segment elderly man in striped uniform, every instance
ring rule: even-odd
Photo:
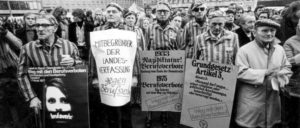
[[[79,58],[79,53],[77,48],[75,44],[71,42],[55,36],[56,31],[58,26],[58,22],[56,21],[55,17],[49,14],[42,14],[36,17],[36,21],[35,28],[37,32],[38,40],[32,41],[28,43],[21,48],[21,52],[19,57],[18,68],[18,82],[22,92],[27,101],[30,103],[30,108],[37,108],[41,109],[42,87],[36,87],[35,85],[31,85],[29,81],[28,72],[28,67],[35,67],[58,66],[70,66],[81,63],[81,61]]]
[[[191,5],[190,10],[191,8],[191,13],[193,17],[193,19],[186,24],[184,28],[182,44],[181,45],[181,49],[185,49],[186,51],[186,57],[188,58],[192,58],[192,54],[194,50],[194,46],[195,42],[197,36],[207,31],[206,16],[206,14],[207,8],[205,4],[199,1],[197,1]]]
[[[199,59],[205,61],[215,62],[216,63],[229,64],[233,65],[234,63],[236,53],[239,46],[238,37],[235,33],[228,31],[224,29],[224,25],[226,21],[226,19],[223,12],[219,11],[215,11],[211,13],[212,18],[209,21],[209,27],[210,27],[208,31],[200,35],[198,35],[194,46],[195,49],[193,54],[193,58],[195,59]]]
[[[156,8],[156,12],[157,22],[149,26],[147,32],[146,30],[145,37],[146,45],[148,48],[148,50],[175,50],[180,49],[180,47],[181,35],[177,28],[175,26],[171,25],[169,21],[171,8],[168,3],[163,2],[159,2]],[[167,116],[167,112],[162,112],[161,115],[162,126],[165,128],[168,127]],[[146,120],[146,127],[149,128],[151,127],[151,116],[153,112],[149,113]]]
[[[96,63],[95,59],[92,54],[90,54],[89,59],[90,64],[89,67],[90,67],[89,72],[89,84],[92,85],[90,89],[89,95],[90,97],[89,102],[90,100],[90,107],[91,127],[100,127],[104,125],[102,124],[101,123],[101,118],[107,118],[108,126],[110,128],[115,128],[119,127],[124,128],[132,128],[131,111],[131,104],[129,103],[125,105],[120,107],[116,107],[108,106],[99,102],[100,100],[98,76],[96,68]],[[111,3],[106,6],[106,14],[107,22],[102,26],[97,27],[93,30],[95,31],[99,31],[112,29],[116,29],[130,31],[135,31],[135,27],[133,26],[129,26],[125,25],[122,21],[123,19],[122,15],[123,11],[123,9],[119,4],[115,3]],[[139,34],[137,34],[137,38],[138,48],[136,57],[133,69],[133,79],[132,86],[136,86],[138,79],[139,72],[138,63],[137,59],[138,59],[139,52],[142,48],[141,47],[143,35]],[[100,116],[99,113],[103,113]]]
[[[147,45],[149,50],[175,50],[179,49],[179,45],[181,38],[180,32],[178,32],[176,27],[170,24],[169,20],[171,12],[170,13],[171,8],[168,3],[163,2],[159,2],[157,6],[156,12],[157,22],[149,26],[145,34],[146,45]]]

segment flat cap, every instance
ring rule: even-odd
[[[130,15],[136,16],[134,17],[137,18],[137,14],[136,13],[132,11],[130,11],[126,12],[123,16],[125,18]]]
[[[209,12],[211,13],[209,14],[211,19],[213,18],[220,17],[225,17],[225,13],[224,12],[220,10],[216,10],[216,11]]]
[[[206,6],[203,2],[199,0],[195,0],[195,1],[192,5],[191,3],[191,8],[190,6],[191,10],[193,10],[198,7],[203,5],[206,9]]]
[[[277,29],[280,28],[280,24],[279,24],[276,22],[272,20],[268,19],[264,19],[256,21],[255,26],[256,27],[260,27],[265,26],[272,27]]]
[[[106,7],[106,8],[110,7],[114,7],[118,9],[119,11],[123,12],[123,9],[119,4],[115,3],[109,3]]]
[[[152,9],[150,5],[146,4],[148,5],[145,5],[144,9]]]
[[[171,7],[168,3],[164,2],[158,2],[156,6],[156,10],[171,10]]]

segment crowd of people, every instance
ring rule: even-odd
[[[235,96],[230,128],[293,128],[300,127],[300,101],[297,96],[291,96],[288,87],[297,92],[300,80],[299,74],[300,54],[300,1],[292,2],[283,9],[278,11],[272,10],[262,6],[257,6],[254,11],[247,10],[234,3],[229,5],[227,10],[223,11],[218,7],[207,7],[205,3],[196,0],[187,10],[172,8],[168,3],[160,2],[153,8],[149,5],[144,7],[144,16],[124,8],[115,3],[108,4],[105,9],[98,9],[94,11],[86,11],[82,9],[74,9],[72,13],[73,19],[67,17],[68,10],[59,6],[50,12],[42,10],[38,13],[25,13],[23,19],[13,20],[9,18],[0,18],[0,123],[0,127],[9,128],[32,128],[34,123],[33,114],[32,108],[41,109],[42,90],[38,87],[31,85],[27,72],[29,67],[66,66],[88,65],[88,75],[90,124],[92,128],[131,128],[136,127],[132,120],[132,107],[141,106],[139,61],[138,59],[139,51],[152,50],[185,50],[187,58],[226,64],[239,66],[237,87]],[[134,68],[133,81],[132,101],[124,106],[120,107],[107,106],[101,103],[100,99],[95,61],[91,51],[90,40],[90,32],[110,29],[117,29],[135,32],[137,36],[138,50]],[[146,112],[144,127],[149,128],[153,127],[154,114],[159,115],[162,128],[182,128],[187,127],[180,124],[180,113],[170,112]],[[279,89],[274,89],[275,84]]]

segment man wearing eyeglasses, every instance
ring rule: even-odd
[[[192,58],[193,55],[192,54],[194,50],[194,46],[195,42],[197,36],[203,33],[207,30],[207,25],[205,24],[206,20],[206,16],[207,8],[205,4],[199,1],[196,1],[195,3],[191,5],[190,10],[191,8],[191,13],[193,17],[193,19],[186,24],[184,28],[183,36],[183,40],[181,45],[181,49],[185,49],[186,51],[186,57],[188,58]]]
[[[146,31],[145,36],[146,44],[149,50],[174,50],[179,49],[178,44],[179,46],[181,36],[180,34],[174,26],[170,24],[170,13],[171,8],[169,4],[164,2],[160,2],[157,4],[156,13],[157,22],[150,25]]]
[[[211,12],[211,14],[212,18],[208,20],[209,24],[209,29],[205,32],[202,34],[198,35],[194,46],[195,49],[193,54],[193,58],[196,59],[212,62],[226,64],[234,65],[235,56],[239,46],[237,34],[234,33],[230,31],[225,30],[224,27],[226,20],[226,18],[223,12],[219,10],[217,11]]]
[[[181,40],[181,35],[177,28],[174,26],[170,24],[170,18],[171,8],[169,4],[164,2],[159,2],[157,5],[156,10],[156,14],[157,22],[150,25],[146,31],[145,36],[146,45],[148,50],[175,50],[180,49],[179,44]],[[161,117],[161,121],[162,125],[164,128],[168,127],[167,116],[167,112],[162,112],[161,114],[160,112]],[[152,112],[148,114],[146,121],[146,126],[147,128],[151,128],[151,116],[153,112]]]
[[[56,21],[55,17],[49,14],[41,14],[36,17],[36,22],[34,26],[37,32],[38,39],[30,42],[23,46],[22,46],[18,64],[18,82],[26,101],[29,102],[30,108],[36,108],[41,109],[42,87],[31,85],[29,81],[28,71],[28,67],[41,67],[64,66],[71,66],[82,63],[79,57],[79,53],[77,48],[75,44],[71,42],[55,36],[56,31],[58,26],[58,22]]]

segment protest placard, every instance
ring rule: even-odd
[[[187,59],[186,64],[184,88],[182,104],[181,120],[180,123],[194,128],[229,128],[234,96],[235,92],[238,68],[236,66],[207,62],[202,61],[198,60]]]
[[[42,100],[42,106],[43,116],[41,117],[43,121],[43,128],[58,128],[62,127],[67,128],[89,128],[88,97],[87,74],[87,67],[30,67],[28,70],[29,75],[31,84],[33,87],[37,87],[43,92],[42,97],[38,97]]]
[[[111,30],[98,31],[90,33],[91,37],[91,46],[92,52],[96,62],[96,67],[98,75],[101,102],[107,105],[112,106],[122,106],[126,104],[130,101],[132,80],[133,67],[137,48],[137,37],[135,32],[113,29],[109,29]]]
[[[140,57],[141,81],[142,108],[142,111],[168,111],[179,112],[181,109],[182,91],[183,87],[184,75],[185,51],[142,51]]]

